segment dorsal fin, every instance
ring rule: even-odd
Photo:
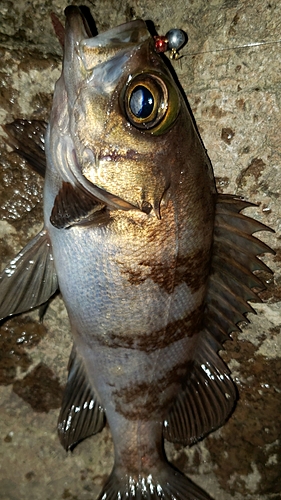
[[[195,442],[224,423],[232,412],[236,399],[236,391],[235,386],[231,379],[229,370],[217,353],[222,348],[222,344],[228,337],[231,332],[238,329],[237,323],[247,320],[245,314],[254,309],[248,304],[249,300],[260,301],[259,297],[252,289],[264,290],[264,285],[261,281],[253,272],[257,270],[272,271],[256,256],[266,252],[274,253],[266,244],[251,235],[257,231],[272,231],[266,226],[240,213],[242,209],[252,205],[234,196],[224,195],[218,195],[215,216],[213,246],[208,288],[207,292],[202,331],[198,334],[197,347],[185,381],[164,423],[164,435],[166,439],[186,445]]]
[[[2,126],[4,130],[7,134],[9,138],[4,138],[5,142],[21,157],[26,160],[32,169],[43,177],[45,176],[46,167],[45,148],[44,138],[47,127],[47,122],[36,120],[28,121],[30,120],[22,120],[18,119],[11,123]]]
[[[53,27],[58,40],[63,48],[64,48],[65,29],[63,25],[60,21],[56,14],[53,12],[51,12],[50,16]]]
[[[242,209],[253,205],[236,197],[228,195],[218,195],[216,210],[214,230],[213,251],[204,318],[205,328],[221,343],[226,340],[231,332],[238,329],[237,323],[247,320],[245,313],[254,311],[247,301],[260,301],[259,297],[252,289],[264,290],[265,286],[262,282],[253,272],[259,270],[271,271],[257,256],[267,252],[274,253],[266,244],[256,238],[252,234],[258,231],[272,231],[271,229],[257,221],[239,213]]]

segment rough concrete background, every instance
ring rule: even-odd
[[[223,356],[228,362],[241,395],[235,412],[225,425],[202,442],[188,450],[167,445],[168,454],[175,464],[217,500],[281,500],[281,449],[280,445],[281,383],[281,355],[280,314],[281,286],[280,268],[281,252],[281,209],[279,200],[281,184],[280,116],[281,96],[280,71],[280,41],[281,2],[255,0],[180,0],[173,2],[142,0],[96,0],[83,2],[90,8],[99,32],[136,17],[153,20],[160,35],[174,27],[180,27],[189,34],[189,42],[183,51],[184,57],[173,64],[188,98],[201,134],[213,164],[219,190],[244,196],[258,205],[247,212],[276,230],[276,234],[262,234],[262,238],[276,250],[276,256],[266,256],[264,260],[275,272],[274,280],[267,275],[268,290],[263,293],[264,303],[256,306],[257,315],[250,315],[251,324],[243,326],[243,332],[233,335],[233,340],[226,343]],[[7,500],[89,500],[95,498],[112,466],[112,444],[108,429],[80,444],[72,454],[66,454],[59,443],[56,433],[56,423],[71,344],[67,316],[59,295],[51,303],[42,325],[38,325],[38,311],[0,323],[0,500]],[[0,121],[5,124],[16,118],[48,119],[54,83],[60,74],[61,50],[50,23],[50,12],[54,11],[63,22],[63,10],[67,3],[61,0],[0,0]],[[42,226],[42,181],[11,153],[0,137],[0,256],[2,268]]]

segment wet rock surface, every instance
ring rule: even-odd
[[[223,357],[230,367],[239,392],[237,407],[228,422],[220,429],[188,450],[167,444],[167,451],[172,461],[217,500],[281,500],[280,472],[281,468],[280,420],[281,408],[281,315],[280,311],[281,291],[280,261],[281,257],[281,207],[280,202],[281,174],[280,119],[281,89],[280,85],[281,47],[279,29],[281,6],[278,2],[204,0],[169,2],[96,0],[82,2],[90,8],[99,32],[138,17],[152,20],[159,34],[164,34],[174,26],[188,32],[189,42],[182,52],[185,57],[172,63],[190,103],[199,130],[213,165],[219,191],[241,195],[257,204],[246,212],[275,230],[276,234],[262,233],[261,238],[277,251],[275,256],[266,256],[264,260],[275,272],[274,278],[264,273],[269,288],[262,295],[265,303],[254,305],[258,315],[249,314],[250,324],[244,324],[241,332],[233,334],[233,341],[226,342]],[[94,499],[112,467],[113,457],[110,433],[107,427],[102,433],[83,442],[72,453],[65,454],[55,433],[59,402],[66,377],[66,371],[71,342],[67,316],[61,299],[58,295],[52,301],[40,325],[38,310],[10,319],[0,325],[0,440],[0,500]],[[0,7],[0,121],[4,124],[16,118],[48,120],[54,84],[60,73],[61,49],[49,19],[52,11],[64,22],[63,10],[66,4],[60,0],[17,2],[2,0]],[[2,268],[42,226],[42,179],[25,165],[4,141],[5,133],[0,131],[0,259]]]

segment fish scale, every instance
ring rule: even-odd
[[[46,126],[37,122],[17,121],[5,127],[9,142],[41,175],[45,169],[43,151],[46,155],[44,199],[44,228],[20,253],[0,275],[0,317],[18,313],[44,303],[59,287],[69,315],[74,340],[68,368],[69,374],[58,423],[59,438],[65,449],[71,449],[81,440],[102,430],[107,419],[112,433],[115,451],[115,465],[99,499],[133,499],[208,500],[209,496],[167,462],[163,444],[164,438],[185,445],[192,444],[223,424],[232,412],[237,394],[228,369],[218,354],[224,341],[251,308],[247,300],[259,300],[252,288],[263,289],[263,284],[252,272],[269,269],[256,256],[272,250],[251,234],[268,228],[239,213],[250,204],[234,196],[217,194],[212,169],[187,107],[185,98],[172,77],[143,21],[137,20],[92,37],[86,20],[78,7],[67,7],[62,75],[56,85],[52,111],[45,139],[41,141]],[[142,108],[142,99],[131,101],[135,91],[151,102]]]

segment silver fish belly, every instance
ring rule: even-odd
[[[84,438],[102,430],[106,419],[111,429],[115,451],[115,465],[99,499],[143,499],[208,500],[209,496],[168,463],[163,446],[164,438],[185,445],[193,443],[225,422],[232,410],[236,397],[236,391],[226,366],[217,353],[222,344],[251,308],[247,300],[258,299],[252,288],[264,286],[252,271],[267,268],[256,256],[270,249],[251,234],[267,227],[239,213],[249,204],[233,196],[217,194],[212,169],[182,95],[158,52],[143,20],[132,21],[93,38],[79,7],[66,8],[66,23],[62,74],[56,85],[52,111],[45,139],[46,166],[44,196],[44,228],[0,275],[0,317],[28,310],[44,302],[59,288],[69,315],[73,338],[73,347],[69,364],[69,375],[58,423],[60,441],[68,451]],[[13,289],[20,277],[22,291],[14,298]],[[6,130],[13,138],[15,134],[12,126]],[[25,155],[24,144],[17,148]]]

